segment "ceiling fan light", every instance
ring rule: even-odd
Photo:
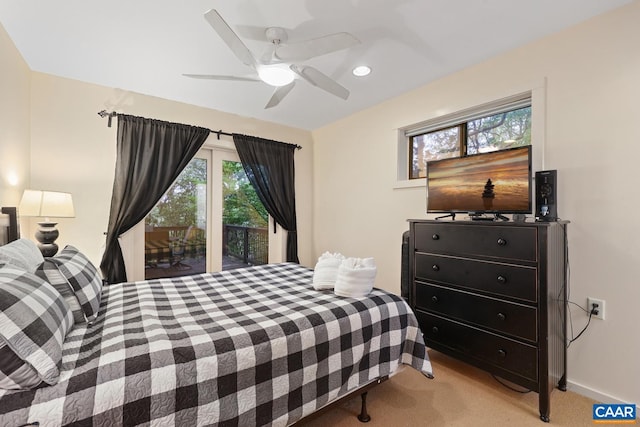
[[[371,68],[365,65],[361,65],[354,68],[352,72],[355,76],[362,77],[367,75],[371,73]]]
[[[294,72],[287,67],[282,65],[278,65],[264,66],[259,67],[258,74],[261,80],[270,85],[278,87],[280,86],[284,86],[290,83],[294,80],[295,76]]]

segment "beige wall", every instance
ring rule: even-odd
[[[425,188],[395,188],[397,129],[445,114],[542,86],[543,95],[534,114],[544,113],[545,128],[533,138],[543,158],[537,161],[547,169],[557,169],[559,176],[559,215],[569,220],[570,280],[570,300],[585,307],[587,295],[606,300],[606,321],[593,320],[587,332],[568,349],[568,379],[573,389],[606,400],[615,399],[640,404],[640,344],[636,329],[640,291],[635,267],[639,265],[638,232],[631,215],[640,210],[639,174],[640,142],[640,59],[637,42],[640,38],[640,1],[553,36],[460,72],[313,132],[314,143],[314,248],[316,256],[326,250],[338,251],[350,256],[375,256],[379,271],[376,285],[399,293],[401,233],[408,228],[407,218],[425,218]],[[586,315],[572,307],[573,332],[577,333],[587,321]]]
[[[30,70],[15,47],[2,26],[0,26],[0,167],[0,206],[18,206],[23,190],[29,184],[30,160],[30,149],[29,140],[30,136],[29,115],[30,81]]]

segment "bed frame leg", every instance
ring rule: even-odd
[[[367,412],[366,405],[367,392],[365,392],[361,394],[361,412],[357,417],[361,422],[365,423],[370,421],[371,419]]]

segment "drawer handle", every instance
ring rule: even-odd
[[[440,267],[436,264],[435,263],[432,267],[432,270],[435,271],[439,271],[440,269]]]
[[[501,284],[506,284],[507,280],[506,277],[505,277],[501,275],[498,276],[497,277],[497,282]]]
[[[501,313],[498,313],[497,316],[498,320],[503,321],[507,320],[506,319],[506,318],[505,314]]]
[[[507,242],[506,240],[502,238],[498,238],[497,240],[497,244],[500,246],[504,246],[508,243]]]
[[[502,349],[500,349],[499,348],[498,353],[501,358],[505,358],[506,356],[506,351]]]
[[[432,240],[439,240],[440,236],[438,234],[434,233],[432,236]]]
[[[438,301],[438,297],[434,295],[431,299],[433,303],[437,303]]]
[[[432,327],[432,331],[435,335],[436,334],[440,331],[439,330],[437,326],[433,326],[435,327]]]

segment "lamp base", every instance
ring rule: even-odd
[[[39,242],[37,245],[44,257],[53,257],[58,251],[58,246],[55,242],[59,235],[59,232],[56,227],[57,223],[53,222],[38,222],[39,227],[35,234],[35,239]]]

